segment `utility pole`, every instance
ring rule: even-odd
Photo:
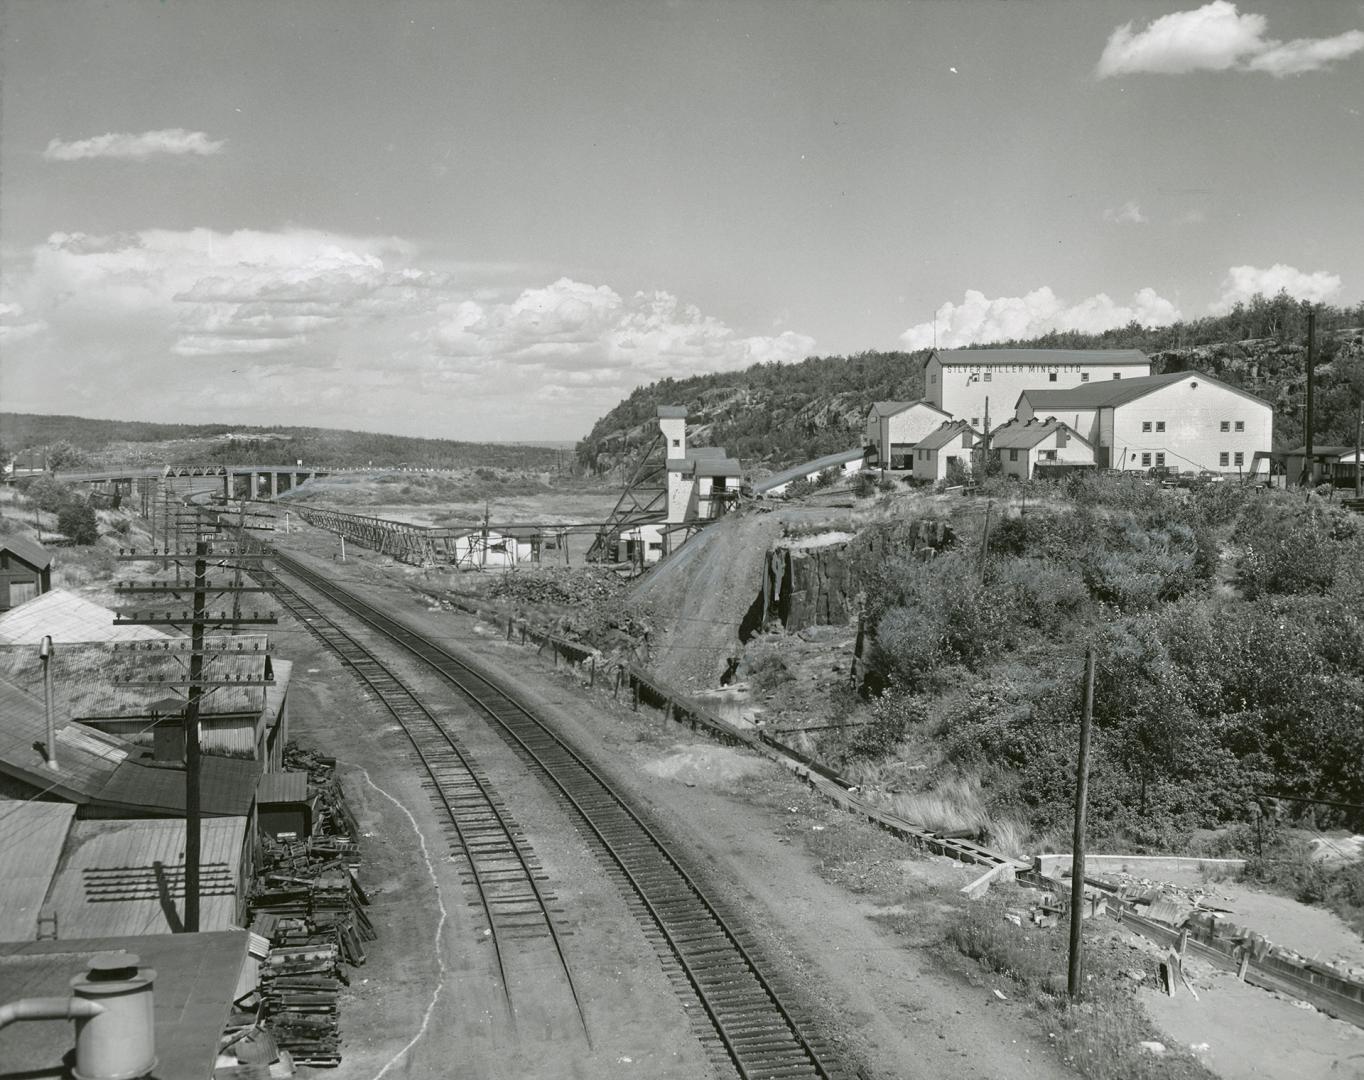
[[[1081,997],[1082,949],[1082,926],[1084,895],[1087,786],[1096,661],[1094,647],[1090,645],[1086,654],[1086,667],[1077,770],[1076,800],[1071,873],[1072,877],[1068,969],[1068,995],[1073,1002]]]
[[[221,686],[266,686],[274,682],[268,659],[269,646],[253,650],[268,654],[262,676],[214,678],[205,674],[205,658],[245,651],[228,648],[226,641],[213,648],[206,641],[206,632],[228,626],[275,624],[276,616],[253,611],[250,616],[208,610],[209,597],[248,592],[269,593],[268,587],[225,584],[208,578],[210,564],[225,571],[245,561],[266,559],[265,553],[245,551],[242,543],[233,543],[200,532],[191,554],[188,549],[149,554],[120,549],[118,560],[163,562],[173,558],[178,569],[182,558],[193,556],[193,577],[188,588],[178,581],[116,582],[115,591],[122,596],[148,595],[152,607],[117,610],[114,625],[157,625],[190,628],[188,678],[132,678],[119,680],[120,685],[163,688],[183,687],[187,693],[183,716],[185,740],[185,856],[183,933],[198,932],[200,920],[200,878],[202,841],[200,715],[203,695]],[[190,609],[168,610],[170,603],[182,603],[187,593],[191,599]],[[168,646],[156,641],[156,645],[183,655],[179,642]],[[148,643],[130,642],[125,646],[134,652],[141,646],[150,650]]]
[[[1354,472],[1355,484],[1355,499],[1364,498],[1364,460],[1361,456],[1361,444],[1364,440],[1364,400],[1361,400],[1358,410],[1355,445],[1355,468]]]
[[[1306,379],[1305,455],[1303,469],[1299,483],[1304,486],[1311,486],[1313,474],[1314,442],[1314,380],[1315,358],[1315,322],[1316,310],[1314,306],[1309,306],[1307,314],[1308,340],[1307,344]]]
[[[978,570],[980,582],[985,582],[993,501],[989,500],[987,504],[985,515]]]

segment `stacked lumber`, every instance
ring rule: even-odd
[[[295,1063],[317,1067],[333,1067],[341,1063],[338,998],[342,986],[348,984],[340,965],[340,954],[334,943],[275,947],[261,970],[261,994],[269,1031],[278,1047],[290,1054]]]
[[[297,1063],[320,1067],[340,1064],[340,1042],[337,1000],[342,986],[348,984],[341,963],[357,966],[366,962],[365,942],[375,940],[375,930],[365,910],[370,900],[356,877],[360,862],[357,826],[335,774],[335,760],[289,743],[284,753],[285,768],[308,773],[308,798],[313,807],[313,831],[307,838],[286,841],[259,834],[255,872],[248,900],[249,928],[270,942],[270,956],[262,968],[262,1011],[266,1028]]]

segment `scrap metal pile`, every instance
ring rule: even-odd
[[[308,772],[308,801],[312,808],[312,831],[304,838],[292,840],[260,836],[256,872],[248,902],[250,928],[270,941],[270,955],[260,974],[266,1028],[298,1064],[332,1067],[340,1063],[340,1040],[337,998],[348,981],[342,965],[358,966],[366,961],[364,942],[377,936],[365,910],[369,900],[356,876],[359,867],[358,828],[335,775],[335,761],[291,744],[285,749],[285,769]]]

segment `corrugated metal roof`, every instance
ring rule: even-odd
[[[187,688],[165,686],[133,687],[116,685],[122,678],[157,679],[187,678],[190,659],[187,652],[155,652],[115,650],[100,644],[65,644],[55,649],[51,661],[54,701],[77,718],[122,717],[151,717],[153,704],[169,697],[185,698]],[[31,645],[0,645],[0,677],[41,697],[43,670]],[[208,691],[201,700],[201,714],[259,714],[265,702],[261,686],[219,687]],[[205,678],[260,678],[270,661],[266,653],[206,657],[203,672]]]
[[[667,459],[667,471],[691,473],[693,475],[716,476],[740,476],[743,468],[738,460],[726,458],[697,458],[689,455],[685,457]]]
[[[754,484],[753,489],[756,494],[761,494],[800,478],[821,472],[828,468],[845,465],[853,461],[865,458],[866,449],[860,447],[832,454],[780,471]]]
[[[293,802],[306,802],[308,794],[308,773],[301,771],[283,771],[285,772],[263,773],[257,787],[256,796],[257,804]]]
[[[261,721],[260,716],[236,715],[200,717],[200,748],[206,754],[243,758],[253,758],[259,740]],[[145,717],[130,718],[81,722],[84,726],[96,729],[138,747],[154,747],[155,735]]]
[[[657,408],[657,417],[660,419],[686,419],[687,415],[687,408],[683,406],[659,405]]]
[[[62,589],[54,589],[0,615],[0,644],[39,643],[44,636],[50,636],[55,643],[121,641],[167,638],[165,633],[151,626],[114,626],[114,611]]]
[[[1026,398],[1035,413],[1043,414],[1054,410],[1110,408],[1130,402],[1169,385],[1188,379],[1195,379],[1218,386],[1266,407],[1271,407],[1269,403],[1247,392],[1201,372],[1193,370],[1125,379],[1100,380],[1065,389],[1029,389],[1022,392],[1020,399]]]
[[[155,1075],[180,1080],[211,1080],[222,1034],[247,963],[249,935],[245,930],[209,933],[11,943],[0,945],[0,982],[7,998],[70,995],[69,978],[84,971],[95,954],[124,950],[139,956],[142,966],[156,970],[154,1034],[158,1064]],[[71,1021],[53,1020],[13,1024],[0,1030],[0,1059],[7,1072],[39,1080],[55,1080],[68,1075],[61,1059],[74,1043]]]
[[[913,449],[938,450],[946,446],[965,432],[969,433],[975,438],[980,438],[980,433],[975,431],[966,421],[952,421],[943,424],[923,438]]]
[[[56,770],[48,769],[45,763],[46,720],[42,699],[0,678],[0,771],[39,789],[51,789],[55,795],[81,803],[92,800],[106,784],[132,749],[126,744],[75,724],[64,708],[54,708],[58,748]]]
[[[944,365],[1040,365],[1093,364],[1149,365],[1150,359],[1138,349],[1108,350],[1028,349],[987,349],[935,350],[933,355]]]
[[[1041,421],[1035,420],[1026,423],[1013,420],[997,429],[991,436],[990,445],[992,449],[1022,449],[1031,448],[1062,429],[1066,430],[1071,438],[1087,446],[1092,445],[1066,423],[1052,419]]]
[[[76,808],[71,802],[59,802],[0,800],[0,863],[5,869],[0,875],[0,941],[31,940],[36,936],[37,921]]]
[[[48,905],[55,910],[61,937],[92,937],[172,933],[180,931],[184,904],[185,822],[178,819],[97,819],[77,821],[72,825],[49,891]],[[248,819],[243,816],[202,820],[200,930],[226,930],[235,923],[241,852]]]
[[[40,570],[51,566],[54,560],[52,555],[46,548],[35,542],[22,537],[14,536],[0,536],[0,549],[7,550],[29,565]]]

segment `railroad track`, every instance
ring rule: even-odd
[[[554,896],[543,887],[544,875],[523,835],[486,778],[458,739],[364,643],[341,627],[336,619],[272,572],[255,571],[284,607],[345,662],[405,733],[426,774],[426,788],[438,813],[443,813],[452,853],[464,861],[460,870],[482,916],[478,940],[491,942],[494,964],[508,1012],[514,1025],[517,1013],[513,988],[520,960],[528,967],[525,977],[543,983],[545,966],[538,962],[536,943],[546,943],[554,952],[552,963],[561,971],[584,1034],[590,1044],[586,1016],[555,919]]]
[[[619,885],[662,960],[664,968],[691,1015],[695,1032],[717,1063],[726,1063],[743,1080],[794,1080],[838,1077],[829,1049],[806,1031],[808,1020],[785,1003],[749,945],[672,854],[665,843],[582,757],[504,690],[434,642],[287,556],[274,554],[280,571],[302,582],[375,631],[427,663],[481,711],[499,732],[565,800],[583,835],[614,870]],[[281,582],[280,598],[287,606],[297,591]]]

